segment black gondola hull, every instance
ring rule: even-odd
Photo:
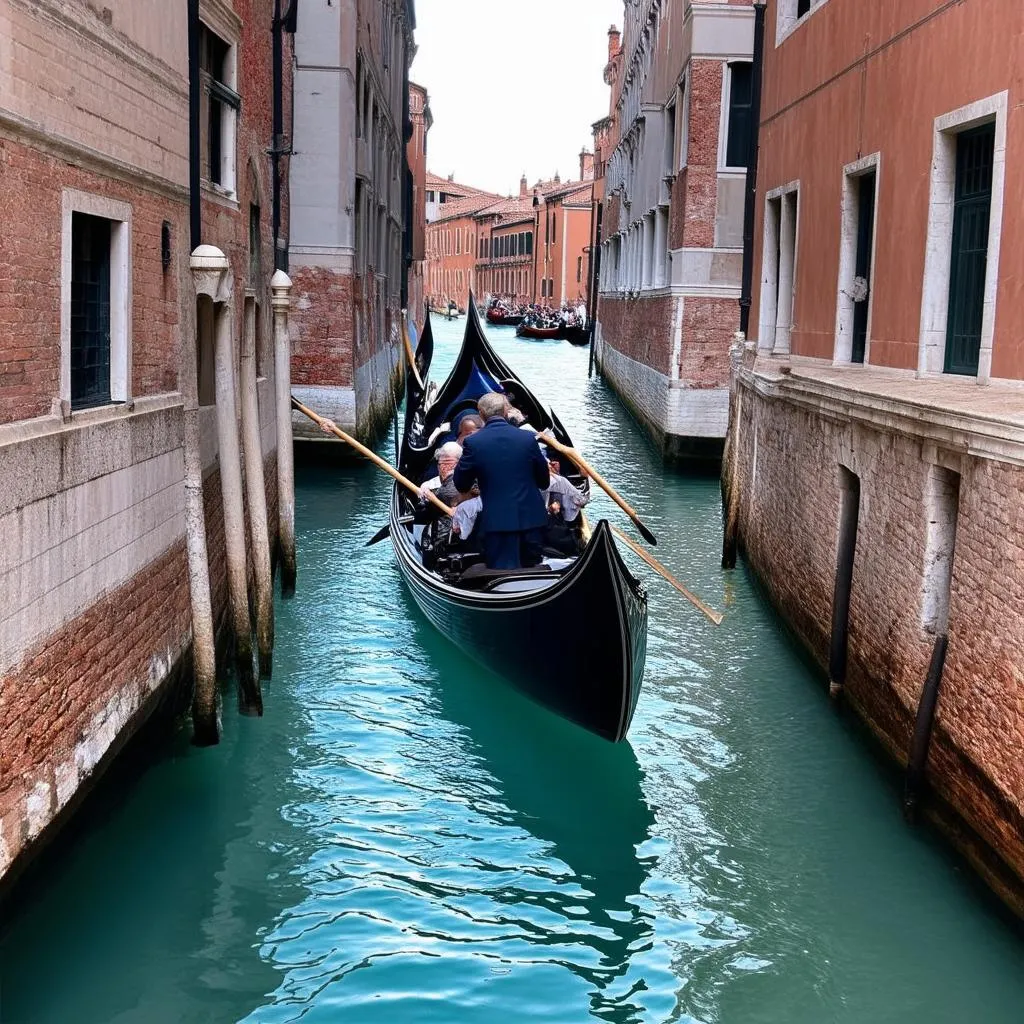
[[[469,593],[446,585],[421,567],[406,533],[392,521],[400,571],[418,607],[433,626],[470,657],[504,678],[516,689],[553,712],[614,743],[624,738],[629,727],[641,687],[646,651],[646,598],[643,588],[620,563],[606,523],[601,523],[581,560],[567,575],[540,591],[506,595]],[[566,638],[583,638],[583,642],[566,642]]]
[[[534,573],[521,577],[490,578],[490,586],[473,589],[457,586],[425,568],[411,527],[402,524],[401,517],[412,509],[405,492],[396,486],[392,493],[390,527],[400,572],[423,615],[456,646],[544,707],[615,743],[628,731],[640,690],[646,653],[647,607],[645,588],[623,564],[607,522],[600,521],[581,555],[563,573]],[[515,395],[517,406],[536,428],[550,430],[560,441],[571,446],[571,440],[555,414],[543,407],[489,345],[471,296],[465,338],[456,365],[430,405],[410,409],[400,463],[405,473],[418,479],[432,450],[425,440],[460,408],[473,405],[481,393],[499,388]]]

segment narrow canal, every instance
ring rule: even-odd
[[[300,472],[298,503],[300,590],[295,600],[278,606],[276,660],[263,720],[239,718],[226,700],[225,740],[217,749],[193,750],[185,729],[129,759],[88,806],[85,823],[48,858],[0,927],[0,1020],[3,1024],[261,1022],[616,1022],[692,1021],[749,1024],[1013,1022],[1024,1020],[1024,941],[1019,931],[940,842],[900,820],[898,781],[829,700],[743,569],[728,577],[719,571],[720,524],[717,482],[665,473],[604,385],[587,381],[587,353],[560,343],[525,343],[497,331],[496,347],[559,411],[580,446],[631,499],[659,534],[658,556],[727,615],[717,631],[667,587],[652,581],[647,677],[630,740],[614,748],[540,712],[459,654],[424,623],[401,588],[388,545],[362,546],[383,522],[388,481],[368,465]],[[442,323],[435,367],[451,365],[462,326]]]

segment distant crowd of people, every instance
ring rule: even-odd
[[[578,298],[575,306],[567,303],[558,308],[545,304],[517,302],[515,296],[497,296],[492,298],[487,310],[509,318],[521,317],[524,324],[544,328],[569,327],[584,329],[587,325],[587,309],[583,298]]]

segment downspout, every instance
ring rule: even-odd
[[[754,231],[758,166],[763,68],[764,58],[765,2],[754,3],[754,41],[752,71],[752,110],[748,164],[746,172],[740,310],[740,329],[730,352],[732,367],[730,394],[729,426],[723,454],[722,476],[725,516],[721,565],[723,569],[735,569],[739,539],[740,487],[738,474],[742,396],[738,375],[748,335],[752,298]]]
[[[590,348],[588,371],[588,378],[593,376],[595,354],[594,349],[596,334],[596,318],[598,303],[598,292],[601,268],[602,256],[603,202],[598,202],[596,213],[596,227],[591,258],[591,276],[588,317],[588,321]]]
[[[189,169],[190,221],[190,252],[194,252],[202,243],[201,196],[201,149],[200,94],[201,86],[199,64],[200,60],[199,47],[200,26],[199,9],[199,0],[188,0],[188,53],[189,75]]]
[[[280,0],[275,0],[272,27],[273,46],[272,63],[272,140],[270,153],[272,169],[272,230],[274,249],[274,268],[287,270],[288,258],[287,248],[281,244],[280,234],[281,226],[281,193],[282,187],[281,158],[292,152],[284,135],[283,96],[283,36],[285,31],[294,34],[297,24],[297,0],[292,0],[286,13],[282,17]]]
[[[752,296],[754,225],[757,183],[764,51],[765,17],[765,3],[754,3],[754,43],[752,73],[752,111],[744,212],[743,255],[740,306],[740,329],[746,338],[748,334]]]

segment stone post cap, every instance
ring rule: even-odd
[[[190,268],[193,272],[214,271],[226,271],[231,268],[229,261],[223,252],[214,245],[202,244],[193,251],[190,257]]]
[[[288,274],[279,268],[274,274],[271,280],[271,288],[272,292],[271,303],[274,309],[287,310],[290,306],[290,297],[292,286],[292,282]]]

